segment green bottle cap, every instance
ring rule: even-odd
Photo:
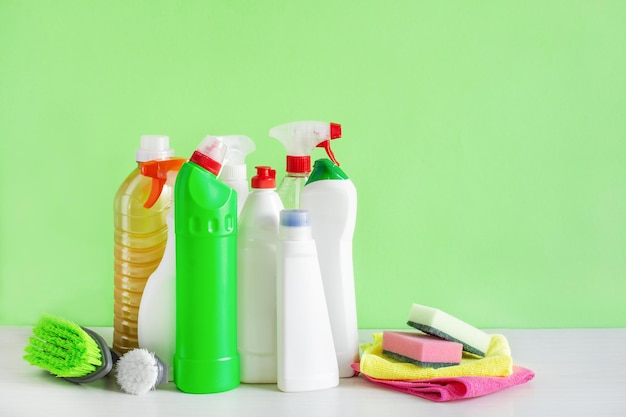
[[[313,182],[321,180],[344,180],[348,179],[348,177],[343,170],[328,158],[323,158],[315,161],[313,169],[310,175],[308,180],[305,185],[307,185]]]

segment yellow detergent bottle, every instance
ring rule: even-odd
[[[118,189],[114,201],[114,323],[113,348],[121,354],[138,347],[138,334],[137,325],[139,308],[142,294],[147,280],[160,263],[166,246],[167,234],[166,216],[171,203],[171,187],[165,185],[158,198],[150,208],[143,207],[151,193],[153,179],[141,175],[139,163],[154,160],[163,160],[172,157],[174,152],[169,146],[169,138],[165,136],[141,136],[141,148],[136,151],[136,159],[138,166],[131,172]]]

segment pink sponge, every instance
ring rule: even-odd
[[[419,366],[435,368],[457,365],[461,363],[463,344],[449,341],[435,337],[419,333],[384,331],[382,344],[383,354],[400,361],[413,363]]]

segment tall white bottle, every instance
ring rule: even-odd
[[[276,247],[278,239],[279,219],[280,212],[283,208],[282,202],[276,191],[276,171],[267,166],[256,166],[257,174],[251,180],[251,191],[242,210],[239,222],[238,237],[237,271],[238,281],[238,349],[240,356],[240,380],[245,383],[277,383],[276,330]]]
[[[339,382],[338,369],[332,334],[317,255],[316,246],[312,236],[309,214],[308,210],[291,209],[281,211],[277,252],[277,354],[278,388],[285,392],[296,392],[318,390],[337,386]]]
[[[321,159],[316,161],[312,172],[301,196],[301,207],[310,211],[313,237],[316,243],[321,272],[332,330],[339,369],[340,377],[350,377],[355,374],[350,365],[359,360],[359,346],[353,268],[352,247],[353,236],[355,228],[357,207],[357,195],[355,185],[338,166],[328,159]]]
[[[168,381],[173,381],[173,358],[175,350],[175,319],[176,313],[175,302],[176,284],[175,286],[176,263],[173,191],[169,191],[172,198],[170,208],[166,216],[167,232],[167,240],[163,256],[158,266],[147,280],[139,306],[138,319],[138,346],[156,354],[168,367]],[[142,162],[140,167],[142,175],[153,178],[151,195],[145,204],[148,208],[157,200],[164,185],[173,189],[179,169],[186,159],[180,158],[173,158],[165,160]]]
[[[239,216],[249,193],[247,174],[247,166],[245,162],[247,155],[256,149],[254,142],[249,137],[241,135],[228,135],[218,137],[227,146],[227,150],[222,168],[219,177],[222,182],[235,190],[237,194],[238,212]]]

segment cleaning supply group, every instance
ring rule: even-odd
[[[358,361],[359,353],[352,257],[352,240],[355,226],[357,197],[355,186],[338,164],[330,148],[330,141],[342,136],[340,124],[305,120],[271,128],[269,134],[286,147],[286,174],[277,190],[275,169],[259,165],[248,189],[246,156],[256,149],[252,140],[245,136],[207,136],[188,159],[175,157],[167,136],[143,136],[135,157],[138,164],[118,189],[114,205],[115,246],[114,319],[113,349],[102,349],[112,363],[118,355],[116,377],[125,392],[144,393],[160,383],[173,380],[179,390],[188,393],[211,393],[227,391],[243,383],[274,383],[285,393],[337,387],[340,377],[353,377],[352,363]],[[330,159],[319,159],[311,168],[311,153],[315,147],[324,147]],[[69,327],[48,316],[40,327],[56,329]],[[52,334],[41,334],[40,339],[52,340]],[[81,334],[80,326],[72,332]]]
[[[248,189],[246,158],[256,147],[247,136],[207,136],[188,159],[175,157],[166,136],[143,136],[136,157],[138,164],[118,189],[114,202],[114,243],[115,271],[113,349],[95,332],[64,319],[45,314],[34,327],[24,358],[31,364],[76,383],[92,382],[112,372],[124,392],[141,395],[171,380],[184,393],[218,393],[236,388],[241,383],[272,383],[285,392],[313,391],[337,386],[340,378],[360,374],[367,380],[387,388],[436,401],[447,401],[484,395],[531,380],[535,373],[514,364],[504,335],[490,335],[437,309],[413,303],[407,324],[419,332],[386,332],[374,334],[374,343],[364,345],[360,355],[357,325],[352,251],[357,199],[355,186],[339,166],[331,150],[329,141],[341,137],[341,125],[307,120],[274,127],[268,133],[286,146],[286,174],[277,190],[275,169],[259,165]],[[311,168],[310,154],[316,146],[324,148],[329,158],[318,159]]]

